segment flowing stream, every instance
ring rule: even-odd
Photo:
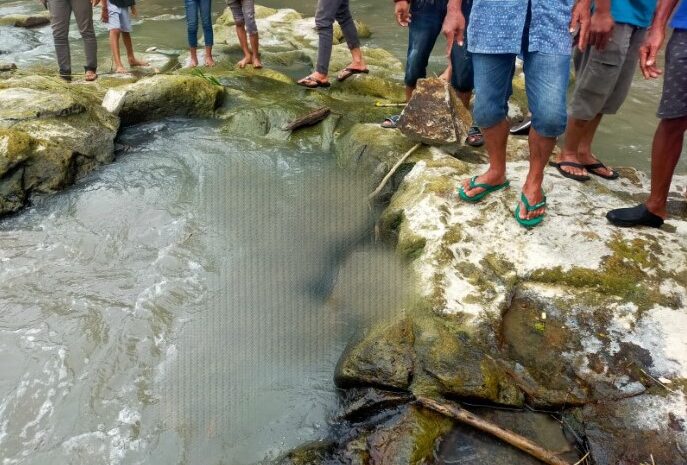
[[[406,300],[407,275],[393,253],[369,240],[375,215],[366,207],[366,182],[338,171],[330,154],[304,151],[282,142],[258,143],[223,135],[210,120],[168,120],[126,129],[118,139],[122,148],[115,163],[97,170],[66,191],[35,201],[32,207],[0,222],[0,464],[251,464],[323,435],[336,398],[332,380],[335,364],[347,342],[371,324],[396,316]],[[596,147],[605,161],[647,169],[660,83],[638,80],[621,114],[603,123]],[[182,50],[186,43],[182,1],[148,0],[139,6],[142,17],[134,26],[134,42],[140,51],[150,46]],[[0,26],[0,61],[55,67],[49,27],[27,30]],[[403,58],[407,33],[392,22],[391,3],[365,0],[353,2],[354,12],[373,27],[371,45],[385,47]],[[0,0],[0,15],[37,12],[41,7],[34,1]],[[97,23],[102,70],[109,66],[105,27]],[[72,27],[74,69],[81,67],[81,47],[76,27]],[[291,0],[288,6],[312,15],[316,0]],[[439,46],[430,66],[434,73],[443,69]],[[284,0],[264,0],[266,6],[285,6]],[[215,1],[217,13],[225,6]]]

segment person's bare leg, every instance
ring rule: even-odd
[[[140,66],[148,66],[147,62],[139,60],[135,57],[135,53],[134,51],[130,33],[128,32],[122,32],[122,40],[124,44],[127,54],[129,64],[133,67]]]
[[[575,118],[571,116],[568,118],[565,135],[564,145],[562,150],[556,161],[557,163],[566,162],[581,164],[578,155],[582,140],[586,137],[593,139],[594,135],[602,116],[600,113],[592,120],[583,120]],[[564,166],[560,169],[570,174],[578,176],[587,176],[588,172],[583,168],[579,168],[571,166]],[[592,123],[596,120],[596,124]],[[589,134],[591,128],[591,136]]]
[[[596,156],[593,155],[592,146],[596,132],[601,122],[603,115],[600,114],[588,123],[587,128],[580,141],[578,149],[578,159],[581,164],[586,165],[594,164],[599,162]],[[611,167],[601,168],[594,170],[597,173],[606,176],[612,176],[613,173]]]
[[[687,117],[672,119],[664,119],[660,122],[655,134],[652,147],[651,188],[651,193],[645,204],[650,212],[663,218],[667,218],[667,200],[673,175],[677,164],[680,158],[684,140],[684,135],[687,130]]]
[[[197,48],[193,47],[191,47],[190,49],[189,47],[190,61],[190,67],[197,67],[198,65]]]
[[[255,68],[259,69],[263,67],[260,57],[259,46],[259,33],[255,33],[250,35],[250,41],[251,47],[253,54],[252,59],[252,63]]]
[[[236,25],[236,31],[240,46],[244,54],[244,58],[238,62],[239,68],[243,68],[252,62],[252,54],[249,48],[248,43],[248,39],[245,27],[245,25]]]
[[[507,120],[503,121],[489,128],[483,129],[484,138],[487,152],[489,155],[489,166],[488,171],[477,178],[476,183],[482,183],[492,185],[498,185],[503,184],[506,180],[506,155],[507,141],[509,134],[509,126]],[[474,197],[485,190],[481,188],[469,189],[470,181],[466,179],[463,183],[463,187],[465,194],[469,197]]]
[[[120,73],[125,73],[128,71],[124,67],[121,61],[119,42],[121,31],[117,29],[114,29],[109,31],[109,40],[112,53],[113,57],[113,63],[115,68],[115,72]]]
[[[415,89],[415,86],[406,86],[405,90],[406,102],[407,102],[410,100]]]
[[[215,66],[215,62],[212,56],[212,46],[205,46],[205,53],[204,62],[206,66],[210,67]]]
[[[446,82],[450,82],[452,74],[452,68],[451,64],[449,64],[442,74],[438,77]]]
[[[539,134],[532,128],[529,135],[530,163],[529,171],[524,185],[522,190],[531,206],[543,201],[542,185],[544,176],[544,171],[555,146],[557,139],[552,137],[544,137]],[[532,219],[541,216],[545,213],[546,208],[542,208],[528,213],[521,201],[520,214],[521,219]]]

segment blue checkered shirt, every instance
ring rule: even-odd
[[[528,7],[528,2],[531,2],[532,13],[529,31],[529,51],[556,54],[571,55],[572,39],[569,28],[575,0],[474,0],[468,28],[468,47],[470,52],[488,54],[517,54],[521,52]]]

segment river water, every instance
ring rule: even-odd
[[[336,404],[332,380],[333,368],[347,341],[373,323],[396,316],[406,300],[407,276],[393,254],[369,241],[373,216],[365,204],[366,183],[338,172],[330,156],[277,142],[266,145],[222,135],[211,121],[168,120],[127,129],[121,136],[117,162],[93,173],[62,193],[36,200],[30,209],[0,222],[0,464],[251,464],[324,434],[326,422]],[[638,81],[622,113],[603,124],[597,147],[607,161],[646,168],[660,83]],[[134,42],[141,51],[150,46],[181,49],[186,45],[182,1],[149,0],[139,5],[142,18],[134,27]],[[28,30],[0,27],[0,61],[54,67],[50,28]],[[407,34],[391,22],[390,3],[367,0],[354,3],[354,11],[375,30],[369,45],[384,47],[403,57]],[[0,0],[0,15],[40,11],[37,2]],[[101,63],[109,66],[105,29],[98,23]],[[312,15],[315,0],[291,0],[288,6]],[[81,65],[79,35],[72,27],[74,70]],[[443,65],[440,53],[432,57],[431,70],[439,72]],[[284,6],[283,0],[265,0],[267,6]]]

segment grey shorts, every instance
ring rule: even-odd
[[[599,114],[615,114],[620,108],[628,95],[637,66],[639,55],[639,49],[646,33],[646,29],[626,24],[618,23],[614,29],[612,37],[607,46],[602,52],[593,47],[589,47],[584,53],[577,50],[574,54],[574,61],[576,76],[576,83],[569,107],[569,114],[574,118],[582,120],[591,120]]]
[[[258,31],[255,19],[255,5],[254,0],[227,0],[227,4],[230,8],[236,24],[239,25],[244,25],[248,34],[253,35],[258,33]]]
[[[660,119],[670,119],[679,118],[687,116],[687,30],[681,29],[675,29],[666,49],[666,57],[663,90],[662,98],[657,115]]]
[[[113,4],[108,0],[108,20],[107,25],[109,30],[119,30],[122,32],[126,32],[130,33],[132,29],[131,17],[129,8],[121,8]]]

